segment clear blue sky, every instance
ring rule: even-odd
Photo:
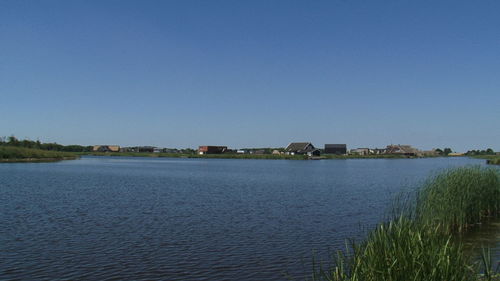
[[[37,1],[1,0],[0,5],[0,134],[70,144],[86,144],[153,145],[165,147],[195,147],[206,144],[251,147],[285,146],[292,141],[310,141],[321,147],[325,143],[347,143],[349,147],[384,147],[389,143],[411,144],[423,149],[448,146],[457,151],[490,147],[500,151],[500,1],[346,1],[254,1],[121,1]]]

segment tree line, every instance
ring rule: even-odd
[[[0,137],[0,146],[7,146],[22,147],[26,148],[46,150],[51,151],[74,152],[88,152],[92,151],[92,146],[70,145],[63,145],[55,143],[43,143],[38,140],[35,141],[27,139],[22,140],[18,139],[14,136],[7,137]]]
[[[494,155],[496,154],[494,150],[490,148],[489,148],[485,150],[470,150],[466,152],[466,155],[472,155],[470,156],[477,155]]]

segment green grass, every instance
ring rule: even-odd
[[[429,179],[418,191],[411,201],[404,204],[401,213],[388,222],[379,224],[375,229],[368,233],[367,237],[362,243],[353,243],[343,251],[339,251],[332,259],[333,264],[326,267],[321,265],[314,268],[312,280],[349,281],[388,281],[419,280],[423,281],[476,280],[500,280],[491,269],[492,265],[490,253],[486,251],[480,264],[464,252],[463,247],[457,239],[453,239],[455,234],[465,231],[475,224],[499,213],[500,191],[500,176],[497,170],[475,167],[464,167],[445,171]]]
[[[26,161],[49,160],[68,159],[77,157],[74,153],[62,152],[43,150],[18,147],[4,146],[0,146],[0,161],[4,162],[19,161]]]

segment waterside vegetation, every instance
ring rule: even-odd
[[[68,152],[52,151],[37,149],[26,148],[22,147],[4,146],[0,146],[0,162],[44,162],[66,160],[70,160],[78,158],[76,154]]]
[[[482,261],[476,261],[466,253],[459,239],[454,239],[456,235],[465,232],[476,224],[500,214],[500,176],[497,169],[476,167],[466,167],[445,171],[431,178],[409,199],[395,209],[399,210],[388,222],[382,223],[369,233],[364,241],[359,243],[352,242],[344,251],[339,251],[332,259],[332,265],[315,267],[312,280],[353,281],[424,280],[431,281],[445,281],[452,280],[459,281],[500,280],[499,276],[493,272],[489,252],[484,252]]]
[[[0,146],[19,147],[23,148],[45,150],[49,151],[70,152],[89,152],[92,150],[92,146],[70,145],[63,145],[56,143],[44,143],[38,140],[35,141],[27,139],[22,139],[24,140],[19,139],[14,136],[7,137],[0,137]]]
[[[476,155],[471,157],[481,159],[486,159],[487,164],[494,165],[500,165],[500,155],[498,154],[495,154],[491,155]]]
[[[487,162],[488,164],[495,165],[500,165],[500,157],[496,157],[494,158],[488,159]]]

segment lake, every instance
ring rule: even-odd
[[[485,165],[485,160],[461,158],[389,159],[361,159],[312,161],[268,160],[84,157],[79,160],[50,163],[0,163],[0,279],[50,280],[57,279],[116,280],[124,279],[145,280],[286,280],[286,273],[300,281],[311,271],[311,261],[313,254],[322,259],[331,252],[344,247],[347,238],[362,238],[364,231],[384,219],[395,196],[412,190],[430,175],[444,168],[476,164]]]

